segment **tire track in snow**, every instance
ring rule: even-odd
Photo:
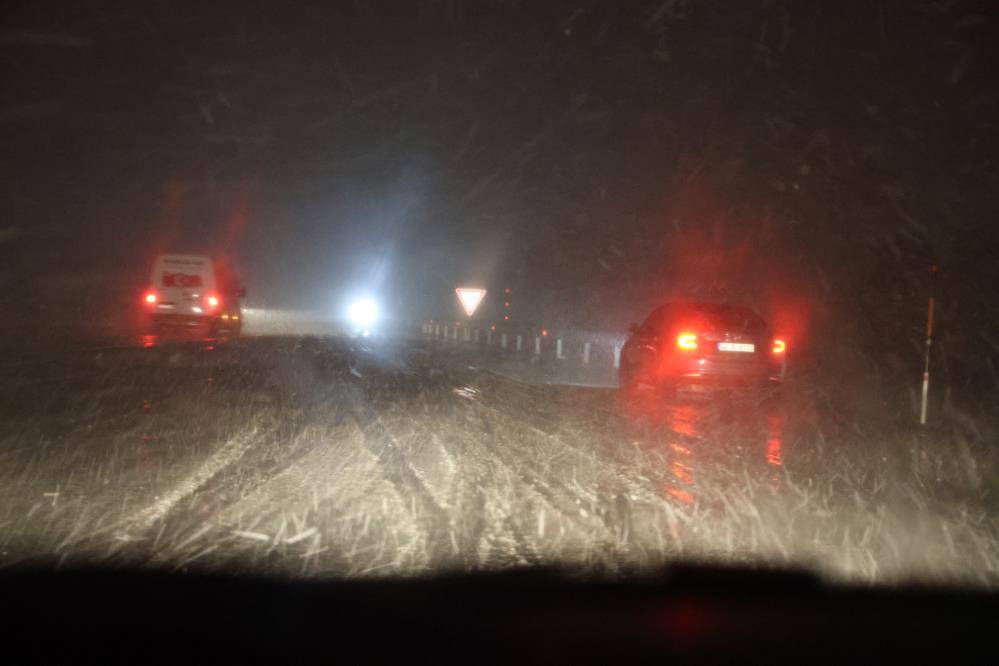
[[[137,530],[142,531],[148,530],[164,517],[182,500],[190,496],[226,468],[240,460],[256,439],[262,434],[257,425],[231,438],[217,450],[195,470],[148,506],[134,513],[120,522],[115,531]]]
[[[427,563],[438,566],[451,560],[456,556],[448,517],[413,466],[410,457],[414,447],[404,445],[379,413],[369,405],[360,405],[355,417],[364,445],[376,460],[383,477],[393,484],[404,504],[409,503],[413,505],[414,512],[423,524],[424,546]],[[407,438],[413,440],[413,432]]]

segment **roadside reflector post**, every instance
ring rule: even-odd
[[[449,335],[448,326],[444,324],[443,331],[443,337],[446,341]]]
[[[502,349],[506,349],[507,347],[507,333],[503,332],[501,335],[500,341],[500,345]]]
[[[535,337],[534,354],[540,356],[541,352],[541,339],[538,335]]]
[[[480,332],[479,329],[475,329],[474,334],[474,341],[475,343],[479,343],[479,336]]]
[[[561,338],[556,338],[556,358],[560,360],[564,360],[566,358],[563,354],[563,342]]]
[[[470,329],[466,327],[466,328],[462,329],[464,330],[463,335],[463,340],[467,342],[468,340],[469,342],[470,334]]]
[[[924,369],[922,379],[922,387],[920,417],[920,424],[925,425],[927,421],[928,395],[930,372],[930,362],[934,317],[935,295],[935,285],[938,272],[937,266],[935,264],[931,266],[931,281],[930,294],[928,302],[924,364]]]
[[[522,344],[523,340],[521,335],[518,334],[516,337],[516,351],[518,352],[522,351]]]
[[[589,365],[591,344],[590,342],[585,342],[583,346],[582,359],[582,363],[585,365]]]
[[[458,339],[458,329],[457,327],[453,329],[453,338],[456,342]]]
[[[487,345],[491,345],[492,343],[492,331],[491,329],[486,331],[486,343]]]
[[[434,337],[439,337],[440,335],[440,325],[436,324],[434,328]]]
[[[616,369],[620,368],[620,359],[621,347],[618,345],[613,345],[613,367]]]

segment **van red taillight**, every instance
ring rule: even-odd
[[[155,304],[157,301],[157,296],[154,292],[145,293],[144,300],[148,304]]]
[[[682,350],[695,350],[698,348],[697,335],[693,333],[682,333],[677,336],[676,343],[677,347]]]
[[[219,298],[213,295],[212,296],[208,296],[207,301],[209,308],[217,308],[219,305]]]
[[[782,340],[778,339],[774,339],[772,344],[772,348],[771,350],[773,354],[778,355],[785,353],[786,349],[786,342]]]

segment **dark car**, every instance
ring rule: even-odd
[[[622,390],[633,390],[646,386],[672,391],[678,389],[707,390],[724,388],[777,386],[783,379],[785,371],[786,343],[775,336],[761,316],[748,309],[728,305],[704,303],[669,303],[657,309],[639,326],[631,326],[632,334],[622,348],[618,381]]]

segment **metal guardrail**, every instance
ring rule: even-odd
[[[620,353],[627,336],[623,333],[592,331],[577,329],[554,329],[545,327],[516,325],[505,322],[495,322],[459,321],[451,319],[431,319],[423,322],[422,333],[424,337],[450,342],[492,348],[528,358],[574,362],[586,367],[600,366],[618,368],[620,364]]]

